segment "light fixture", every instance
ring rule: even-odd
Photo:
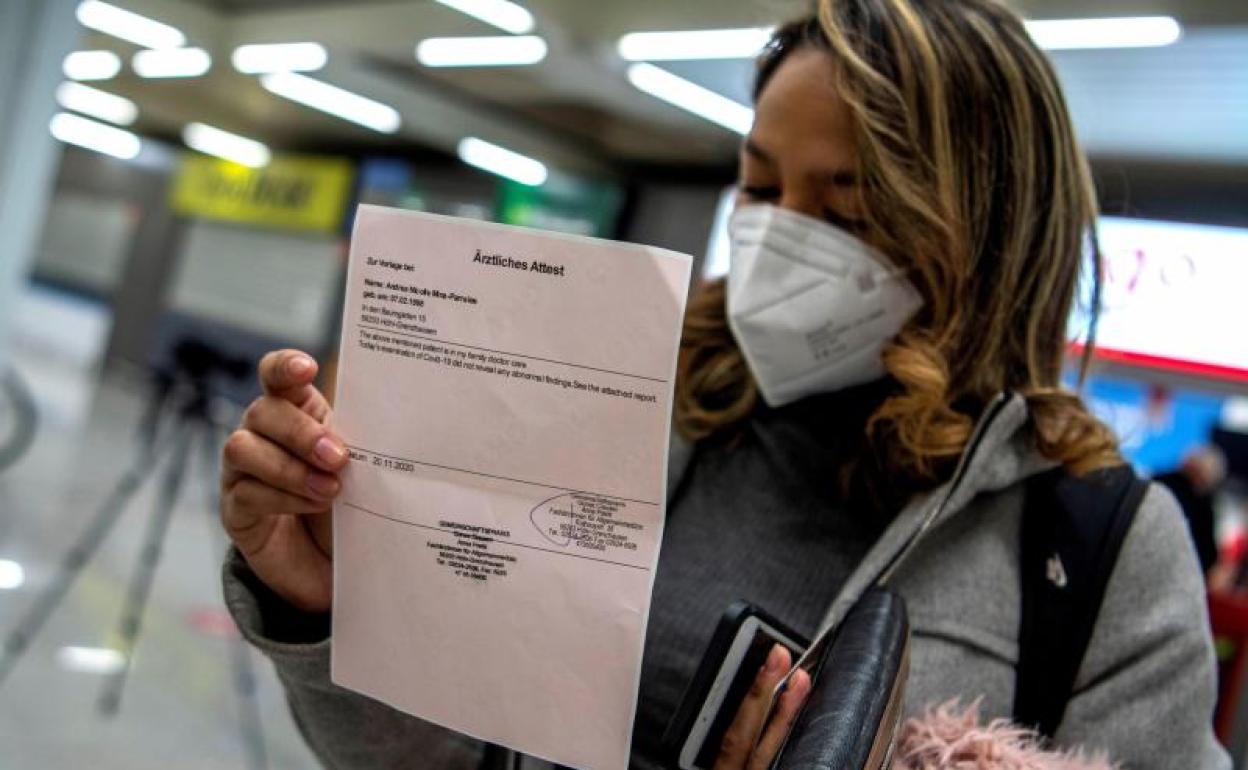
[[[458,155],[463,162],[480,169],[512,180],[528,186],[540,186],[548,180],[548,168],[539,161],[475,137],[467,137],[458,144]]]
[[[21,587],[25,581],[25,573],[21,564],[15,561],[4,559],[0,559],[0,590],[14,590]]]
[[[161,50],[147,50],[136,53],[132,61],[133,70],[142,78],[174,78],[197,77],[206,73],[211,67],[211,58],[207,51],[200,48],[190,47]]]
[[[638,89],[670,104],[692,113],[742,135],[747,134],[752,126],[754,114],[750,107],[675,75],[647,62],[630,65],[627,74],[629,81]]]
[[[106,124],[68,113],[57,113],[52,119],[49,126],[52,134],[58,140],[125,160],[134,159],[143,148],[139,137],[132,133]]]
[[[183,140],[187,146],[197,151],[257,169],[266,165],[271,161],[271,153],[268,147],[262,143],[206,124],[195,122],[185,126],[182,133]]]
[[[1097,18],[1032,21],[1025,22],[1028,32],[1040,47],[1049,50],[1123,48],[1168,46],[1178,41],[1182,35],[1182,28],[1178,21],[1168,16]]]
[[[275,94],[312,108],[317,109],[382,133],[395,133],[401,125],[401,116],[393,107],[346,90],[296,73],[284,72],[261,76],[260,81],[264,88]]]
[[[56,90],[56,99],[63,108],[118,125],[128,126],[134,123],[138,115],[137,106],[131,100],[76,82],[68,81],[61,84]]]
[[[528,10],[509,0],[436,0],[436,2],[482,21],[512,34],[527,34],[535,28],[534,18]]]
[[[620,38],[617,48],[621,57],[628,61],[666,61],[753,58],[759,55],[771,38],[774,29],[768,27],[752,28],[665,32],[640,32],[627,34]]]
[[[539,36],[493,36],[489,37],[455,37],[431,38],[421,41],[416,48],[416,57],[422,65],[430,67],[458,67],[517,66],[537,64],[546,57],[548,50],[546,42]]]
[[[78,5],[76,13],[79,22],[86,27],[127,41],[143,47],[152,49],[175,48],[185,45],[186,37],[181,31],[174,27],[99,0],[84,0]]]
[[[112,674],[121,670],[125,664],[125,657],[120,651],[110,648],[71,646],[66,646],[59,649],[56,656],[59,665],[72,672],[105,675]]]
[[[261,74],[281,72],[306,72],[319,70],[325,66],[328,61],[328,52],[322,44],[307,42],[301,43],[267,44],[250,44],[237,47],[232,54],[232,63],[237,71],[247,74]]]
[[[113,78],[120,72],[122,64],[120,58],[115,53],[105,50],[86,50],[73,52],[67,55],[63,62],[63,73],[69,79],[79,81],[86,81],[107,80]]]

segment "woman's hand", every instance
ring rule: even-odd
[[[325,427],[332,411],[326,399],[313,385],[318,366],[311,357],[294,349],[268,353],[259,364],[259,377],[265,393],[246,410],[241,426],[228,439],[223,450],[221,518],[226,531],[258,577],[284,599],[304,611],[328,612],[332,601],[332,551],[331,506],[341,487],[337,474],[349,461],[345,444]]]
[[[805,669],[795,672],[778,702],[770,720],[764,723],[773,692],[793,665],[789,651],[781,645],[775,645],[741,705],[733,722],[726,733],[714,766],[714,770],[767,770],[775,760],[811,688],[811,680]]]

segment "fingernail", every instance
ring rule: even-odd
[[[292,357],[288,362],[287,367],[289,373],[295,376],[303,376],[311,370],[313,363],[309,357],[300,355]]]
[[[803,694],[807,693],[811,688],[813,684],[808,675],[801,676],[795,675],[795,679],[799,680],[794,684],[794,689]],[[805,672],[799,672],[799,674],[805,674]]]
[[[308,476],[306,483],[309,489],[320,496],[329,497],[335,496],[338,490],[338,482],[336,478],[326,475],[313,473]]]
[[[334,464],[341,462],[345,455],[345,448],[327,436],[323,436],[316,443],[314,447],[314,451],[318,458],[327,463]]]
[[[805,697],[809,690],[811,685],[811,681],[804,671],[799,670],[790,680],[788,684],[790,689],[797,694],[797,697]]]

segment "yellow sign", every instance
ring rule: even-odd
[[[353,167],[349,160],[314,157],[274,157],[268,166],[256,169],[201,155],[188,155],[183,160],[173,189],[172,208],[180,214],[211,219],[281,228],[333,232],[341,226],[351,190]]]

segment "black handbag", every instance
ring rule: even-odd
[[[884,770],[891,766],[894,743],[903,717],[905,685],[909,671],[910,629],[904,599],[886,588],[874,587],[864,593],[822,647],[807,658],[814,685],[785,745],[772,767],[777,770]]]

